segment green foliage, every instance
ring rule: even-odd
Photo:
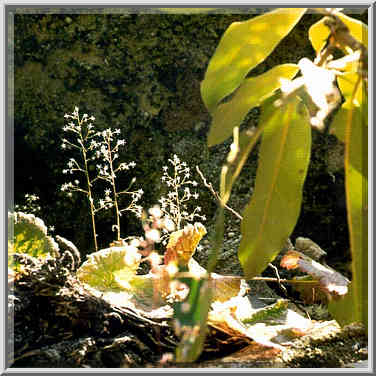
[[[276,67],[259,76],[246,79],[236,92],[231,100],[218,106],[215,110],[212,115],[213,116],[210,131],[208,137],[208,145],[211,146],[221,143],[232,135],[232,129],[236,126],[240,126],[246,115],[253,107],[258,106],[276,90],[280,87],[280,78],[292,79],[300,68],[293,64],[284,64]]]
[[[247,72],[259,64],[271,53],[278,43],[296,25],[306,9],[288,9],[279,9],[244,22],[233,23],[224,34],[210,63],[201,86],[201,92],[204,102],[212,116],[212,124],[207,144],[211,146],[226,140],[233,132],[233,139],[226,163],[222,168],[220,192],[222,204],[228,201],[232,187],[255,143],[261,136],[261,145],[255,187],[251,200],[245,209],[241,227],[242,238],[239,250],[239,258],[246,276],[251,278],[262,272],[280,251],[296,225],[299,216],[302,199],[302,192],[310,160],[311,134],[310,126],[322,131],[327,127],[332,112],[340,106],[332,125],[333,132],[345,145],[344,161],[347,215],[353,264],[353,278],[349,294],[337,304],[356,311],[346,319],[335,307],[337,303],[331,303],[331,310],[343,322],[360,321],[367,325],[367,268],[367,133],[367,26],[333,9],[325,8],[315,9],[325,16],[310,28],[308,36],[317,54],[316,60],[312,62],[306,58],[301,59],[298,64],[302,76],[291,81],[297,70],[291,65],[290,71],[285,70],[288,66],[279,66],[259,76],[245,79]],[[261,106],[262,112],[257,128],[240,129],[248,111],[255,106]],[[219,103],[233,92],[238,89],[226,103]],[[334,53],[340,53],[342,57],[333,61]],[[282,93],[272,95],[280,87]],[[341,94],[345,99],[345,103],[340,103]]]
[[[135,276],[141,260],[141,256],[139,253],[137,248],[129,246],[122,247],[112,247],[90,254],[87,261],[78,269],[77,276],[80,280],[101,291],[111,291],[118,292],[130,289],[130,283]]]
[[[207,318],[211,302],[211,290],[207,279],[181,278],[180,281],[186,284],[189,288],[189,294],[186,300],[174,304],[174,310],[175,328],[178,335],[181,336],[180,342],[176,349],[176,362],[192,362],[196,360],[202,352],[207,328]]]
[[[248,21],[232,23],[223,36],[210,62],[203,82],[201,86],[201,93],[205,104],[210,112],[212,113],[220,101],[235,90],[243,81],[248,72],[262,62],[274,49],[283,38],[289,33],[306,11],[306,8],[295,8],[293,9],[279,9],[254,18]]]
[[[272,116],[264,122],[264,129],[259,157],[255,188],[250,202],[245,210],[241,228],[243,235],[239,250],[239,258],[247,277],[251,278],[261,273],[280,251],[293,230],[298,218],[300,210],[303,186],[309,162],[311,141],[311,131],[304,108],[302,114],[298,108],[300,104],[298,99],[294,98],[291,102],[279,108],[273,110]]]
[[[366,85],[356,73],[348,73],[338,79],[339,86],[345,98],[343,105],[336,115],[332,127],[334,134],[345,143],[345,155],[344,159],[347,213],[352,257],[352,269],[353,275],[351,293],[345,297],[345,301],[336,308],[336,303],[331,303],[331,311],[334,315],[339,314],[342,322],[349,323],[352,318],[342,318],[343,304],[354,311],[354,319],[368,324],[368,246],[367,242],[368,236],[368,226],[367,177],[368,165],[367,161],[368,151],[367,135],[368,131],[368,105]]]
[[[330,32],[329,28],[325,24],[325,19],[323,18],[318,22],[313,25],[309,30],[309,38],[313,47],[317,53],[321,51],[325,44],[329,36]],[[368,48],[368,28],[365,24],[360,21],[343,14],[339,13],[338,16],[344,23],[349,29],[353,37],[360,41]]]
[[[266,307],[258,310],[250,317],[242,320],[244,324],[252,324],[258,322],[267,322],[274,319],[279,319],[283,313],[287,312],[288,304],[288,300],[284,299],[280,299],[275,303]]]
[[[49,255],[54,256],[59,255],[59,249],[58,245],[53,238],[47,235],[47,228],[42,220],[36,217],[32,214],[28,214],[20,212],[10,213],[8,217],[9,227],[13,227],[13,237],[8,239],[8,265],[11,266],[13,264],[12,255],[16,253],[22,253],[37,258],[45,259]]]

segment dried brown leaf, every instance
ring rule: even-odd
[[[291,250],[282,258],[280,265],[287,269],[293,269],[297,268],[317,279],[320,284],[320,288],[327,293],[342,296],[348,292],[348,285],[350,281],[340,273],[329,267],[311,259],[310,257],[299,252]]]

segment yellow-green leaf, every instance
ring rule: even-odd
[[[300,212],[302,196],[302,191],[310,159],[311,135],[311,129],[307,112],[296,97],[274,111],[273,115],[268,119],[264,129],[260,152],[254,192],[249,203],[244,212],[241,228],[242,238],[239,250],[239,258],[247,278],[251,278],[261,273],[282,248],[293,230]]]
[[[141,256],[138,252],[137,248],[130,246],[123,246],[121,247],[112,247],[90,254],[87,261],[77,270],[77,276],[80,280],[101,291],[110,291],[119,292],[131,289],[131,285],[130,283],[135,276],[141,260]]]
[[[264,127],[267,123],[269,118],[275,109],[273,104],[277,99],[277,95],[273,95],[272,97],[267,98],[263,104],[259,124],[257,128],[246,129],[239,133],[239,139],[238,144],[236,147],[236,154],[235,159],[224,166],[222,170],[222,177],[220,185],[221,198],[223,203],[226,204],[230,198],[232,187],[240,173],[244,164],[253,148],[259,139],[263,131]],[[230,150],[231,154],[235,150]]]
[[[277,89],[281,86],[280,78],[292,79],[300,68],[294,64],[283,64],[275,67],[265,73],[255,77],[247,78],[236,92],[233,98],[229,101],[220,105],[215,109],[208,138],[208,145],[209,147],[222,142],[232,135],[233,128],[240,125],[249,111],[254,107],[259,105]]]
[[[345,297],[341,299],[333,300],[328,301],[328,310],[338,323],[342,326],[355,322],[359,321],[358,311],[355,307],[356,301],[354,294],[353,284],[350,284],[349,291]]]
[[[337,15],[344,23],[349,29],[352,36],[356,39],[366,47],[368,47],[368,26],[362,22],[346,15],[339,13]],[[309,38],[313,47],[317,54],[323,48],[329,36],[330,32],[329,28],[324,25],[325,18],[322,19],[310,27],[309,32]]]
[[[346,297],[346,301],[353,301],[351,305],[354,312],[355,320],[367,325],[368,321],[368,209],[367,199],[368,195],[367,177],[368,167],[368,104],[366,88],[363,81],[358,81],[358,75],[352,73],[340,77],[338,81],[341,90],[346,100],[336,115],[332,125],[333,132],[339,139],[345,143],[345,155],[344,160],[347,216],[352,256],[352,294]],[[333,307],[333,312],[339,311]],[[352,315],[348,320],[353,320]]]
[[[59,249],[58,245],[53,238],[47,235],[47,228],[42,219],[36,217],[32,214],[28,214],[20,212],[16,212],[8,215],[9,227],[13,226],[13,236],[10,236],[8,240],[8,266],[13,266],[13,253],[23,253],[36,258],[43,259],[47,257],[47,255],[55,256],[59,255]]]
[[[196,222],[194,225],[190,224],[186,225],[183,229],[171,233],[164,257],[164,263],[167,265],[170,261],[175,262],[181,267],[186,266],[196,250],[197,245],[198,245],[202,238],[207,232],[205,226],[200,223]]]
[[[204,103],[210,112],[214,111],[216,105],[225,97],[234,91],[241,83],[249,71],[263,61],[274,49],[277,45],[292,29],[297,23],[306,11],[306,8],[281,8],[243,22],[236,22],[231,24],[224,34],[210,62],[204,79],[201,85],[201,92]]]

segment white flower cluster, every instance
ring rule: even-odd
[[[21,211],[30,214],[39,214],[41,207],[38,203],[40,199],[37,195],[33,194],[25,194],[24,199],[24,204],[22,205],[16,204],[15,207],[15,211]]]
[[[87,195],[90,205],[92,216],[100,210],[115,208],[117,223],[114,227],[118,233],[118,238],[120,233],[120,227],[119,216],[125,211],[131,211],[141,218],[142,207],[136,204],[140,199],[143,193],[141,189],[134,191],[129,190],[135,179],[133,179],[131,184],[126,191],[117,192],[116,179],[117,173],[121,171],[128,170],[136,166],[135,162],[125,163],[118,163],[119,153],[119,147],[126,145],[124,140],[116,138],[120,135],[120,129],[106,129],[100,132],[96,131],[92,123],[96,117],[85,114],[80,118],[78,106],[73,112],[64,116],[70,122],[62,129],[66,132],[69,132],[74,137],[64,138],[61,147],[64,149],[75,149],[79,151],[81,159],[79,163],[75,158],[70,158],[67,164],[67,169],[62,170],[64,174],[69,174],[82,173],[85,177],[83,184],[77,179],[72,182],[66,183],[62,185],[61,190],[68,193],[71,197],[73,191],[85,193]],[[106,189],[104,193],[104,197],[94,203],[92,188],[94,183],[99,179],[103,180],[110,185],[110,188]],[[118,205],[118,197],[123,194],[127,194],[131,196],[131,202],[126,208],[120,209]],[[89,173],[89,161],[95,161],[97,173],[96,177],[92,178]]]
[[[104,162],[96,164],[96,166],[98,173],[98,178],[108,182],[112,187],[112,192],[109,188],[105,192],[105,197],[99,201],[100,208],[111,208],[115,206],[119,216],[121,216],[124,211],[130,211],[140,218],[142,213],[142,207],[136,203],[141,199],[143,193],[142,189],[134,191],[127,190],[119,192],[116,189],[116,177],[118,172],[131,169],[135,167],[136,163],[132,161],[128,163],[122,162],[115,165],[115,161],[119,158],[119,147],[125,146],[125,140],[121,139],[117,141],[116,136],[120,134],[120,129],[115,129],[113,132],[110,128],[97,133],[99,140],[95,142],[94,147],[96,150],[96,157]],[[117,208],[118,197],[123,194],[127,194],[131,196],[131,203],[123,209]],[[131,185],[134,183],[135,179],[133,179]]]
[[[173,172],[170,176],[167,165],[163,167],[163,174],[161,179],[167,186],[169,190],[167,197],[163,197],[159,200],[163,214],[173,222],[178,230],[181,229],[184,222],[193,222],[197,218],[202,220],[206,220],[205,216],[200,214],[201,210],[200,206],[195,207],[192,212],[188,210],[188,201],[192,199],[198,200],[199,196],[197,192],[191,192],[190,186],[197,187],[197,182],[191,179],[190,169],[185,162],[181,162],[177,155],[174,155],[173,158],[168,160],[172,164]]]

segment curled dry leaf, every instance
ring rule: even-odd
[[[200,223],[196,223],[193,225],[189,224],[184,227],[184,229],[173,232],[170,237],[165,254],[164,259],[165,266],[171,262],[175,262],[182,267],[187,266],[189,261],[193,255],[195,251],[198,244],[202,238],[207,232],[205,226]]]
[[[287,269],[294,269],[298,268],[302,271],[310,275],[318,280],[321,289],[332,296],[332,294],[341,296],[345,295],[348,291],[349,280],[341,274],[328,266],[315,261],[308,256],[296,251],[290,250],[282,259],[280,265]]]

